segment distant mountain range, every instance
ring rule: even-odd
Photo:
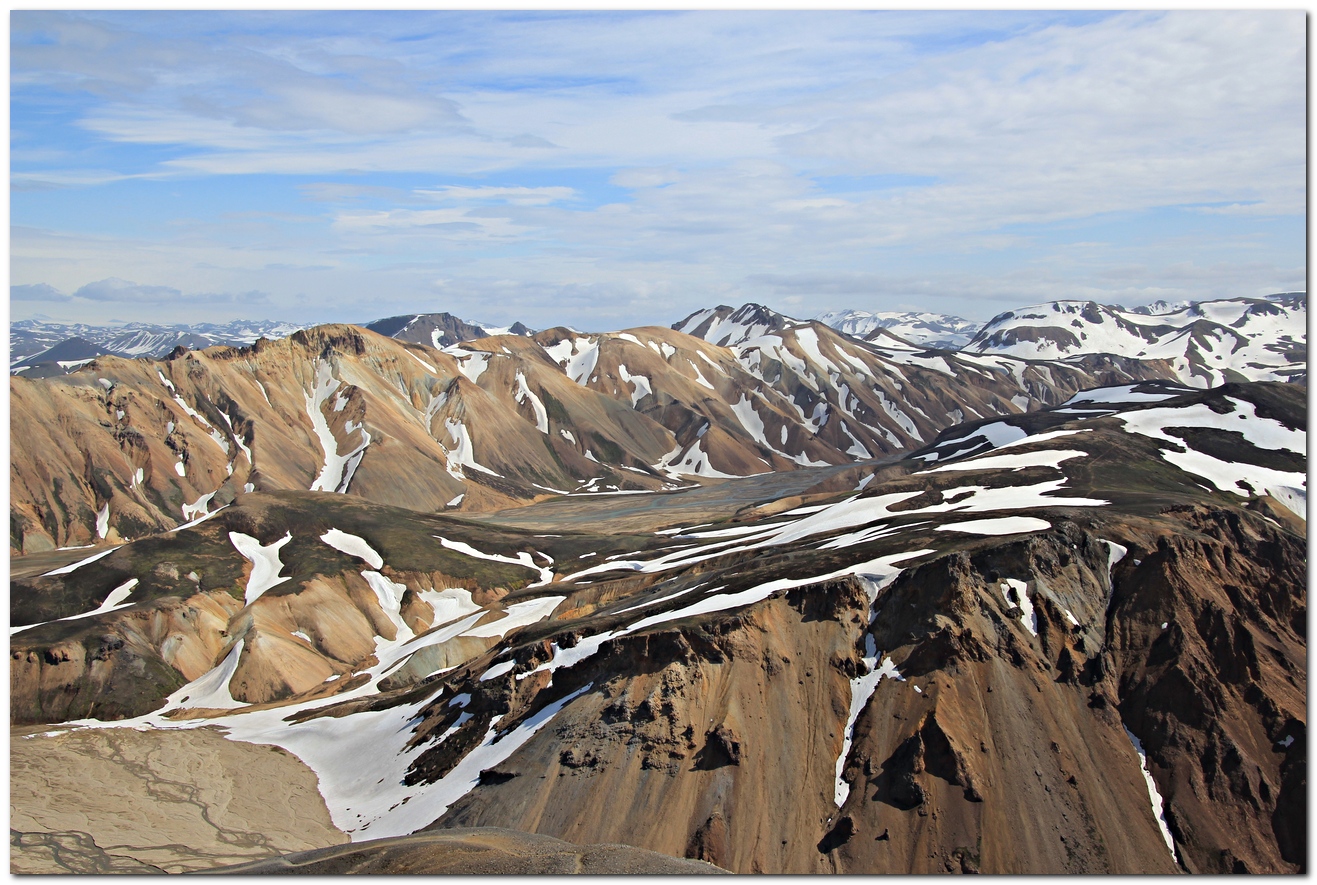
[[[1099,352],[1138,360],[1168,360],[1180,381],[1198,386],[1214,387],[1231,380],[1305,381],[1306,377],[1306,294],[1293,293],[1265,298],[1240,298],[1174,305],[1161,304],[1135,311],[1080,301],[1060,301],[1002,313],[985,325],[965,348],[967,352],[1007,354],[1030,360],[1065,360]]]
[[[217,345],[238,346],[252,345],[262,337],[277,341],[307,326],[279,321],[236,321],[228,324],[158,325],[136,323],[111,326],[55,323],[51,321],[29,320],[10,324],[10,372],[27,377],[48,377],[66,374],[98,356],[109,355],[132,358],[162,358],[180,346],[195,350]],[[392,338],[440,348],[465,341],[501,334],[528,335],[534,332],[519,322],[507,327],[473,323],[443,312],[394,316],[362,324],[366,328]]]
[[[840,310],[822,314],[816,318],[829,326],[850,335],[867,340],[874,340],[882,329],[912,343],[934,348],[957,350],[968,344],[980,327],[980,323],[945,314],[925,312],[871,312],[859,310]]]
[[[1293,367],[1291,355],[1306,348],[1304,334],[1294,335],[1293,313],[1306,314],[1305,293],[1283,293],[1262,298],[1242,298],[1203,302],[1159,302],[1128,309],[1085,301],[1059,301],[1003,312],[984,324],[947,314],[920,312],[829,311],[816,317],[819,323],[863,341],[912,344],[927,349],[1000,353],[1030,359],[1060,359],[1106,352],[1134,358],[1178,359],[1178,371],[1219,383],[1225,372],[1269,366],[1287,373]],[[278,321],[237,321],[228,324],[99,326],[28,320],[10,324],[10,373],[39,378],[65,374],[99,355],[161,358],[180,346],[196,350],[215,345],[248,346],[260,338],[279,339],[307,326]],[[536,332],[518,321],[507,327],[469,321],[445,312],[391,316],[359,325],[390,338],[439,348],[499,335],[531,336]],[[723,306],[694,313],[672,327],[725,347],[736,343],[720,325],[735,309]],[[798,321],[760,305],[745,305],[738,321],[742,338],[758,327],[761,334]],[[1266,338],[1259,351],[1240,352],[1242,341]],[[1280,337],[1260,327],[1272,316]]]
[[[97,326],[85,324],[65,324],[39,320],[24,320],[10,324],[10,372],[31,377],[47,377],[66,373],[101,355],[157,358],[165,356],[180,345],[195,350],[217,345],[241,346],[254,344],[260,338],[278,339],[286,337],[303,327],[294,323],[271,321],[236,321],[226,324],[160,325],[139,323],[111,326]]]

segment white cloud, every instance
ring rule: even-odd
[[[571,199],[577,194],[573,188],[556,186],[548,187],[496,187],[488,186],[478,187],[444,186],[437,188],[416,190],[418,195],[448,202],[497,202],[520,206],[538,206]]]
[[[712,299],[791,297],[820,308],[940,299],[950,312],[983,313],[980,301],[1036,301],[1054,297],[1143,300],[1301,286],[1302,238],[1263,233],[1261,225],[1282,215],[1301,227],[1306,197],[1306,19],[1296,11],[1135,13],[1087,16],[930,14],[467,15],[337,18],[260,16],[208,31],[205,17],[15,14],[12,88],[91,97],[79,121],[90,138],[122,152],[148,145],[142,172],[69,169],[77,153],[15,149],[16,186],[88,186],[133,174],[193,180],[219,175],[347,176],[300,187],[319,215],[290,222],[219,219],[200,204],[162,239],[27,230],[17,212],[12,247],[15,278],[72,290],[109,277],[158,281],[189,291],[270,291],[274,300],[346,313],[385,287],[403,311],[440,296],[494,321],[575,322],[595,309],[666,322]],[[1146,220],[1171,206],[1211,227]],[[24,39],[35,28],[52,37],[39,46]],[[502,317],[481,309],[497,293]]]
[[[71,298],[48,284],[38,283],[34,284],[15,285],[10,287],[10,293],[11,300],[20,301],[54,302],[68,302]]]

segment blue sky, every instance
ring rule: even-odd
[[[1302,11],[1076,13],[746,12],[574,13],[443,12],[321,13],[11,12],[11,316],[80,320],[219,321],[236,318],[358,322],[397,313],[444,310],[483,322],[604,329],[673,321],[705,305],[757,301],[801,317],[831,309],[930,310],[984,320],[1005,309],[1064,297],[1127,304],[1300,290],[1305,286],[1305,19]]]

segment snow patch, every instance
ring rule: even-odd
[[[182,505],[181,510],[182,515],[185,520],[192,520],[199,516],[208,513],[210,501],[216,493],[214,491],[201,496],[192,505],[186,504]]]
[[[1001,584],[1001,589],[1007,602],[1017,606],[1023,611],[1019,621],[1035,638],[1038,634],[1038,618],[1032,602],[1028,596],[1026,583],[1016,579],[1007,578]]]
[[[595,368],[598,359],[599,347],[597,339],[588,338],[566,338],[551,346],[543,348],[550,357],[564,369],[569,378],[578,384],[583,386]]]
[[[516,387],[515,400],[519,404],[529,399],[535,418],[535,422],[538,430],[543,433],[549,434],[549,427],[546,409],[542,402],[530,389],[522,372],[516,372]]]
[[[494,476],[502,476],[494,471],[476,462],[469,432],[465,424],[448,417],[445,421],[445,427],[454,445],[452,449],[445,448],[448,472],[458,478],[463,478],[463,469],[473,469]]]
[[[377,570],[383,568],[383,558],[364,539],[358,536],[344,532],[336,528],[332,528],[319,537],[321,541],[339,551],[361,559]]]
[[[395,642],[401,642],[413,637],[413,632],[403,619],[400,610],[401,602],[407,589],[406,585],[392,581],[377,571],[368,570],[360,572],[375,594],[382,610],[396,629]]]
[[[290,531],[283,538],[268,545],[263,545],[255,538],[242,533],[230,531],[228,535],[231,542],[241,555],[252,563],[252,569],[245,589],[244,604],[249,605],[271,588],[289,579],[280,575],[283,565],[280,560],[279,550],[292,539]]]
[[[69,565],[58,568],[42,574],[42,577],[59,575],[71,573],[77,569],[109,555],[124,545],[116,545],[116,546],[97,553],[82,560]]]
[[[512,630],[548,618],[566,596],[547,596],[541,598],[515,603],[504,610],[502,618],[467,630],[461,635],[474,637],[501,638]]]
[[[633,390],[631,394],[632,408],[636,408],[639,402],[644,396],[651,395],[652,391],[649,378],[643,375],[633,375],[629,372],[624,364],[618,363],[618,373],[623,382],[633,384]]]
[[[1164,803],[1150,769],[1145,751],[1140,741],[1129,729],[1125,728],[1125,732],[1137,754],[1140,762],[1140,769],[1146,783],[1154,817],[1173,860],[1178,865],[1174,841],[1167,822],[1165,814]]]
[[[882,678],[886,677],[904,681],[904,677],[900,675],[890,657],[886,658],[882,667],[877,666],[879,656],[874,638],[871,634],[866,634],[862,674],[850,680],[851,696],[847,722],[844,730],[842,749],[836,761],[834,801],[838,809],[843,806],[850,793],[851,787],[844,779],[843,772],[853,741],[854,728],[859,716],[867,705]]]
[[[324,454],[324,463],[310,490],[346,493],[356,470],[360,463],[371,440],[371,435],[359,424],[355,428],[361,435],[361,442],[348,453],[339,454],[337,441],[322,410],[330,395],[337,390],[341,382],[333,377],[330,365],[326,362],[317,361],[316,382],[310,394],[305,395],[306,410]],[[349,423],[346,428],[349,433],[353,432],[353,425]]]
[[[977,520],[969,520],[935,527],[939,531],[954,531],[963,533],[990,536],[1035,532],[1045,530],[1052,526],[1045,520],[1033,517],[1012,516]]]
[[[488,668],[478,681],[482,682],[489,681],[504,675],[512,670],[515,666],[515,661],[511,660],[495,664]]]
[[[168,531],[175,532],[191,528],[204,522],[216,516],[230,505],[226,504],[214,510],[188,522],[183,523]]]
[[[515,557],[482,552],[464,542],[454,541],[438,536],[432,536],[440,541],[442,546],[471,557],[520,566],[539,572],[541,583],[549,583],[554,576],[552,570],[535,564],[530,554],[524,551],[519,551]]]

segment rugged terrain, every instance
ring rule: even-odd
[[[23,749],[120,731],[167,737],[215,726],[240,743],[281,747],[313,770],[334,827],[356,842],[489,826],[591,846],[615,842],[745,873],[1299,872],[1306,869],[1306,386],[1242,381],[1208,389],[1129,377],[1158,364],[1124,357],[1082,367],[921,351],[907,344],[858,342],[820,325],[727,308],[678,330],[490,336],[442,352],[345,327],[324,327],[251,348],[187,353],[165,363],[100,361],[59,381],[14,381],[14,414],[38,415],[31,445],[15,434],[16,549],[66,546],[105,503],[120,547],[39,553],[11,584],[11,723],[47,725]],[[785,437],[800,431],[802,463],[757,440],[733,407],[752,398],[764,424],[780,396],[783,416],[814,402],[814,434],[784,420]],[[415,839],[313,855],[313,869],[417,870]],[[113,412],[133,413],[153,479],[139,479],[140,524],[131,524]],[[37,456],[67,488],[105,489],[76,519],[44,520],[35,493]],[[531,493],[535,482],[591,486],[635,475],[634,495]],[[700,453],[726,475],[759,457],[779,473],[728,480],[689,468]],[[979,413],[936,420],[930,400],[949,388]],[[875,446],[849,458],[825,430],[842,423]],[[189,492],[166,473],[178,453],[154,427],[174,420]],[[317,449],[317,411],[333,435],[339,473]],[[485,496],[481,507],[436,513],[455,494]],[[227,491],[186,514],[169,509],[217,486]],[[878,392],[915,427],[913,434],[878,400]],[[49,819],[47,832],[90,831]]]
[[[1306,293],[1290,293],[1266,298],[1240,298],[1127,310],[1091,302],[1060,301],[1002,313],[985,325],[964,349],[970,352],[1008,354],[1024,358],[1070,360],[1099,352],[1130,358],[1165,360],[1173,366],[1176,380],[1192,386],[1211,387],[1230,381],[1253,380],[1305,381],[1307,377],[1306,354]]]
[[[490,511],[556,494],[669,489],[710,480],[857,462],[918,448],[952,425],[1059,404],[1079,390],[1158,377],[1182,381],[1168,360],[1089,354],[1048,362],[999,355],[927,350],[891,336],[863,342],[816,322],[795,320],[749,305],[702,312],[669,329],[653,327],[590,335],[556,327],[532,335],[488,335],[438,350],[351,326],[320,326],[249,346],[174,351],[164,360],[97,357],[64,377],[11,379],[11,552],[24,553],[115,542],[175,528],[253,491],[325,490],[419,511]]]

